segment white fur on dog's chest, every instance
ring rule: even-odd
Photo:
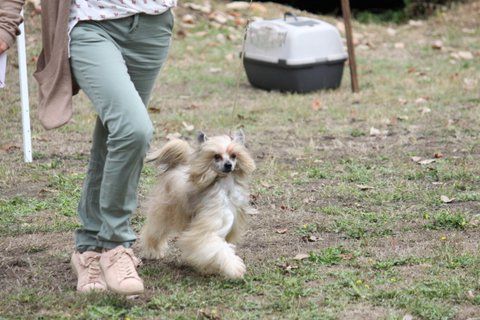
[[[220,230],[218,230],[218,235],[224,238],[226,237],[232,228],[235,221],[237,207],[241,201],[242,196],[241,195],[234,186],[233,179],[227,178],[220,182],[219,183],[220,191],[218,195],[221,200],[223,209],[221,215],[222,226]]]

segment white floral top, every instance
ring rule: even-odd
[[[160,14],[166,11],[170,8],[176,6],[177,0],[71,0],[72,3],[70,11],[68,31],[70,33],[73,28],[79,21],[94,20],[98,21],[122,18],[141,13],[151,14],[153,15]]]

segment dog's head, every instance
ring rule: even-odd
[[[217,136],[209,138],[204,133],[200,133],[197,138],[198,146],[191,163],[191,174],[198,176],[219,177],[224,177],[230,175],[234,175],[238,177],[244,177],[255,171],[255,163],[245,147],[245,136],[242,130],[238,130],[232,137],[226,135],[222,136]]]

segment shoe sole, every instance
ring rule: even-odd
[[[116,290],[107,285],[108,288],[111,292],[116,293],[122,295],[127,296],[127,299],[130,296],[136,296],[140,295],[144,293],[144,290],[140,291],[123,292],[118,290]]]

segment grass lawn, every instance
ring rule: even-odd
[[[156,130],[152,148],[161,146],[169,134],[179,133],[190,140],[197,129],[212,135],[226,133],[242,125],[258,167],[251,184],[252,200],[259,213],[250,218],[250,227],[238,251],[245,260],[249,271],[243,281],[230,281],[214,276],[203,276],[181,263],[175,249],[162,261],[145,261],[139,272],[146,283],[146,294],[131,300],[111,294],[76,294],[76,280],[68,262],[73,248],[73,231],[78,225],[76,207],[89,156],[90,141],[95,118],[91,104],[82,93],[74,99],[75,113],[70,124],[54,131],[44,131],[36,118],[32,119],[34,163],[23,164],[17,66],[12,49],[7,78],[9,86],[0,93],[0,319],[53,318],[108,319],[480,319],[480,19],[480,0],[464,2],[425,21],[396,25],[354,23],[361,93],[351,94],[347,66],[340,89],[301,95],[257,90],[249,85],[237,59],[243,30],[229,21],[226,26],[216,26],[199,13],[183,7],[177,8],[177,24],[169,59],[157,82],[149,108]],[[144,202],[155,182],[157,168],[150,162],[144,167],[139,194],[139,209],[132,220],[137,232],[144,222]],[[35,57],[41,48],[39,17],[27,12],[27,43],[30,57]],[[267,2],[267,12],[256,9],[254,16],[279,17],[287,8]],[[180,22],[184,13],[196,14],[196,23],[188,28]],[[33,115],[36,111],[36,86],[30,77]],[[214,0],[213,8],[223,10],[226,2]],[[337,25],[334,17],[319,17]],[[34,58],[29,62],[30,74],[34,69]],[[233,111],[235,96],[238,102]]]

